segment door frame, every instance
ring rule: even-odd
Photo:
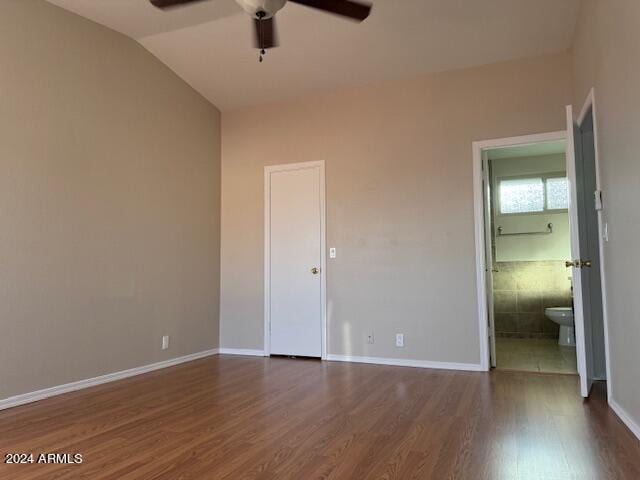
[[[483,163],[484,151],[517,146],[523,146],[540,143],[566,140],[567,132],[563,130],[559,131],[536,134],[479,141],[472,142],[473,160],[474,219],[475,229],[475,249],[476,265],[477,303],[479,330],[480,364],[483,371],[488,371],[490,367],[489,326],[489,303],[487,299],[487,281],[493,275],[487,268],[492,269],[492,265],[487,266],[486,251],[486,233],[487,229],[484,212]]]
[[[320,184],[320,247],[321,251],[320,260],[321,294],[321,330],[322,334],[321,359],[326,360],[327,354],[326,275],[326,195],[325,164],[324,160],[265,166],[264,171],[264,249],[264,356],[270,356],[270,296],[271,290],[270,286],[271,272],[270,244],[271,228],[270,210],[271,186],[271,173],[314,168],[319,168]]]
[[[609,321],[607,303],[605,267],[606,263],[605,257],[604,238],[604,229],[603,208],[602,210],[597,211],[599,239],[598,244],[600,259],[600,267],[601,289],[603,313],[603,319],[605,350],[605,366],[608,399],[612,399],[612,379],[610,367],[609,328]],[[599,150],[599,140],[597,110],[595,88],[592,88],[589,92],[577,119],[577,125],[581,128],[589,110],[592,110],[594,147],[596,176],[596,186],[597,190],[602,192],[601,174]]]

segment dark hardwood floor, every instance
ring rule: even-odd
[[[640,479],[640,444],[607,406],[603,386],[597,386],[592,398],[584,403],[577,394],[577,377],[508,372],[470,373],[302,360],[217,356],[0,412],[0,452],[39,452],[83,453],[82,465],[0,465],[0,479],[36,479],[267,479],[409,479],[574,480]]]

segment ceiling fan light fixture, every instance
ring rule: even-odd
[[[238,5],[246,12],[254,18],[267,19],[272,18],[277,12],[283,8],[287,0],[235,0]]]
[[[259,59],[261,63],[267,49],[273,48],[278,45],[277,36],[277,29],[275,23],[275,14],[284,7],[288,0],[234,0],[242,9],[251,16],[254,24],[255,40],[254,44],[260,53]],[[371,4],[360,0],[291,0],[292,2],[360,22],[366,19],[371,11]],[[204,0],[149,0],[151,4],[158,8],[166,10],[199,2]]]

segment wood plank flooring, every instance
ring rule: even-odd
[[[83,453],[82,465],[38,464],[0,465],[0,478],[13,480],[90,479],[230,479],[296,479],[378,479],[597,480],[640,479],[640,444],[607,406],[603,386],[596,387],[593,397],[584,403],[577,394],[577,377],[514,372],[472,373],[290,359],[217,356],[0,412],[0,453],[34,452]]]

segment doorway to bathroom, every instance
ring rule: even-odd
[[[578,374],[580,395],[588,397],[593,382],[610,378],[606,298],[604,245],[608,240],[608,228],[603,216],[604,204],[599,178],[596,104],[593,90],[577,118],[571,106],[566,107],[566,130],[548,133],[473,142],[476,257],[481,364],[482,369],[497,368],[536,372]]]
[[[566,140],[558,140],[486,150],[484,162],[487,173],[487,215],[491,258],[493,335],[492,362],[494,367],[501,369],[551,373],[578,374],[573,318],[572,275],[565,263],[571,256],[569,209],[569,191],[566,167]]]

